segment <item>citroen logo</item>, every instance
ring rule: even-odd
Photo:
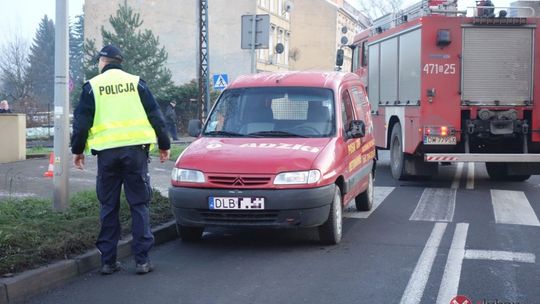
[[[234,180],[233,185],[236,186],[243,186],[245,185],[242,179],[243,178],[238,177]]]

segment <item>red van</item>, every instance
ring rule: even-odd
[[[332,72],[286,72],[241,76],[224,90],[212,109],[204,125],[198,120],[190,120],[189,135],[199,137],[179,156],[172,173],[172,186],[169,190],[169,196],[181,237],[185,241],[201,240],[204,228],[210,226],[258,228],[270,227],[277,228],[318,227],[320,239],[324,244],[338,244],[342,236],[342,209],[354,199],[358,210],[370,210],[373,203],[373,184],[375,169],[375,150],[370,109],[365,90],[358,76],[352,73]]]

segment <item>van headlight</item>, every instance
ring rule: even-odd
[[[305,184],[312,184],[317,182],[321,179],[321,174],[319,170],[311,170],[307,171],[284,172],[277,175],[274,181],[274,185],[284,185]]]
[[[178,182],[202,183],[204,183],[205,179],[204,175],[201,171],[195,170],[177,168],[173,168],[171,176],[172,180]]]

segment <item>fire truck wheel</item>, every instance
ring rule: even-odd
[[[403,141],[402,138],[401,126],[399,122],[395,123],[392,129],[390,140],[390,160],[392,176],[396,179],[402,180],[407,177],[404,166],[405,156],[402,146]]]
[[[369,176],[368,182],[368,186],[366,190],[358,195],[355,199],[355,201],[356,207],[358,211],[368,211],[372,209],[374,198],[374,193],[373,188],[374,190],[373,181],[373,173],[370,173]]]
[[[494,162],[486,162],[486,169],[490,178],[490,179],[500,181],[524,181],[530,178],[531,175],[508,175],[508,168],[506,163]]]
[[[340,188],[337,185],[335,188],[335,193],[333,201],[331,205],[330,212],[329,216],[326,222],[322,225],[318,227],[319,237],[322,244],[329,245],[334,245],[338,244],[341,240],[342,236],[342,201]]]
[[[177,225],[177,229],[181,238],[183,242],[196,242],[201,240],[204,229],[204,227],[193,227],[187,226]]]

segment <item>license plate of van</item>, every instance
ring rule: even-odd
[[[455,136],[425,136],[424,139],[424,144],[429,145],[456,145],[457,141]]]
[[[265,210],[265,199],[262,197],[209,197],[208,201],[209,209],[214,210]]]

